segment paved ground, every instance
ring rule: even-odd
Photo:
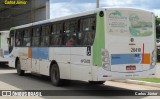
[[[133,90],[160,90],[160,88],[145,86],[141,85],[129,84],[117,82],[108,81],[105,83],[106,84],[101,86],[95,85],[90,85],[86,82],[78,81],[72,81],[70,86],[62,87],[56,87],[51,84],[50,79],[46,77],[44,78],[38,77],[30,74],[26,74],[26,76],[19,76],[16,74],[16,70],[5,66],[0,66],[0,90],[96,90],[100,89],[101,90],[127,90],[128,93],[133,92]],[[83,95],[85,94],[86,96],[55,96],[31,97],[24,97],[22,98],[25,99],[29,99],[27,98],[34,99],[40,99],[44,98],[51,99],[88,99],[156,99],[160,98],[159,96],[94,96],[95,93],[85,92],[86,93],[82,92],[80,93]],[[0,99],[2,98],[5,99],[21,99],[22,97],[0,97]],[[75,93],[77,93],[76,91]]]
[[[156,76],[156,77],[160,78],[160,63],[157,63]]]

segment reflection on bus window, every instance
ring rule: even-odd
[[[39,41],[40,37],[33,37],[32,40],[32,46],[39,46]]]
[[[48,46],[49,44],[49,37],[47,36],[43,37],[41,39],[41,46]]]
[[[31,39],[29,38],[24,38],[23,41],[23,45],[26,46],[30,46],[31,44],[30,43]]]
[[[55,35],[51,37],[51,45],[60,45],[61,43],[61,37],[59,35]]]

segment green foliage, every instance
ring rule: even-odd
[[[160,78],[140,78],[142,79],[137,79],[135,80],[145,81],[149,82],[160,83]]]
[[[160,26],[160,17],[159,19],[157,15],[156,17],[156,27]]]
[[[160,38],[160,17],[159,19],[157,15],[155,18],[156,26],[156,38]]]

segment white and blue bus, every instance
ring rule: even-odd
[[[4,65],[8,64],[8,60],[9,50],[8,48],[9,44],[8,40],[9,36],[9,31],[0,31],[0,65]]]
[[[50,76],[53,84],[57,86],[62,85],[70,80],[78,80],[87,81],[91,83],[101,84],[108,80],[113,80],[134,78],[151,77],[155,74],[156,60],[156,46],[155,42],[156,38],[155,31],[155,17],[153,13],[148,11],[138,9],[128,8],[101,8],[90,11],[88,11],[68,16],[52,19],[42,21],[28,24],[11,28],[10,33],[10,59],[9,66],[17,68],[18,75],[24,75],[25,71],[29,71],[40,74]]]

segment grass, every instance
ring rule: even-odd
[[[149,82],[160,83],[160,78],[141,78],[139,79],[133,79],[136,80],[145,81]]]

